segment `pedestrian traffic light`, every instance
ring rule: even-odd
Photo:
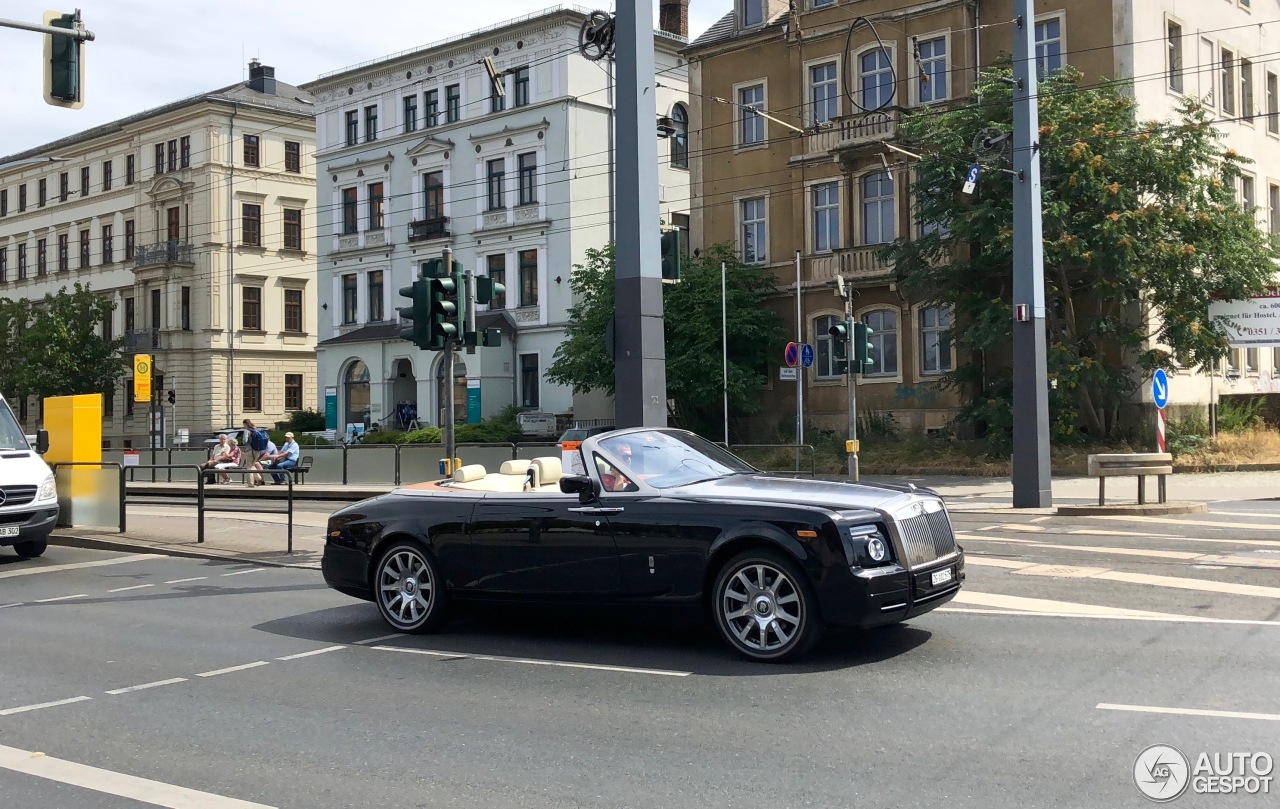
[[[849,325],[847,321],[842,321],[830,327],[828,331],[831,338],[833,365],[833,370],[838,374],[848,374],[848,343],[850,335]]]
[[[176,404],[176,394],[174,390],[168,390],[167,393],[167,402],[171,405]]]
[[[459,333],[460,308],[458,301],[458,283],[454,276],[435,277],[426,281],[429,287],[430,338],[428,347],[433,350],[443,350],[450,340],[455,339]]]
[[[661,267],[661,275],[664,280],[679,280],[681,272],[681,261],[682,255],[681,232],[678,228],[662,231],[660,245]]]
[[[424,349],[431,349],[430,294],[429,280],[415,280],[410,286],[399,288],[399,295],[410,299],[409,305],[396,308],[403,326],[399,331],[400,337],[413,343],[418,347]]]
[[[83,107],[83,81],[84,69],[82,40],[76,36],[45,34],[45,54],[44,96],[47,104],[76,109]],[[80,27],[80,16],[78,11],[73,13],[46,12],[43,23],[47,26],[77,31]]]
[[[866,373],[874,363],[871,355],[874,347],[870,340],[873,331],[868,325],[854,321],[853,327],[853,365],[856,373]]]

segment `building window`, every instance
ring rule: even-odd
[[[247,412],[260,412],[262,408],[261,383],[261,374],[255,373],[245,373],[243,377],[243,410]]]
[[[365,106],[364,115],[364,126],[365,142],[371,142],[377,140],[378,132],[378,109],[377,105]]]
[[[303,331],[303,291],[299,289],[284,289],[284,329],[288,332],[299,333]]]
[[[834,339],[829,333],[830,328],[843,322],[843,318],[834,316],[824,316],[814,319],[815,371],[819,380],[826,380],[838,378],[843,374],[837,366],[833,351],[834,345]]]
[[[358,301],[357,278],[356,274],[347,274],[342,277],[342,325],[349,325],[357,322],[358,312]]]
[[[672,118],[674,129],[670,139],[670,165],[674,168],[688,169],[689,164],[688,131],[689,119],[687,109],[681,104],[675,104],[672,111]]]
[[[493,283],[502,285],[505,289],[500,293],[495,293],[489,305],[490,309],[506,309],[505,291],[506,279],[506,254],[490,254],[486,259],[488,276]]]
[[[742,0],[742,27],[749,27],[761,25],[764,21],[764,14],[765,0]]]
[[[131,154],[126,156],[126,164],[125,181],[126,185],[131,185],[135,183],[136,169],[136,162],[135,155]]]
[[[113,339],[113,313],[108,313],[101,323],[102,331],[101,329],[102,339],[107,342],[111,342]]]
[[[353,234],[358,232],[358,189],[353,187],[342,190],[342,234]]]
[[[454,84],[446,87],[446,120],[449,124],[460,120],[460,85]]]
[[[1245,353],[1245,369],[1247,374],[1258,375],[1260,363],[1259,360],[1259,348],[1246,348]]]
[[[0,283],[6,283],[8,280],[7,274],[8,252],[8,248],[0,245]]]
[[[126,380],[125,385],[125,416],[133,416],[135,408],[135,390],[132,378]],[[130,446],[127,440],[125,446]]]
[[[814,9],[832,6],[835,5],[836,0],[811,0],[811,5]]]
[[[1167,64],[1169,89],[1181,93],[1184,89],[1182,38],[1182,26],[1170,20],[1167,24]]]
[[[112,184],[112,172],[113,164],[111,160],[103,161],[102,168],[102,190],[107,191],[111,190]]]
[[[166,164],[167,170],[171,172],[176,170],[178,165],[178,158],[177,139],[167,141],[167,153]]]
[[[262,331],[261,312],[262,288],[246,286],[242,288],[242,329],[249,331]]]
[[[840,246],[839,183],[835,181],[816,185],[812,187],[813,252],[829,252]]]
[[[740,204],[741,216],[741,246],[743,261],[747,263],[764,263],[767,259],[767,230],[766,226],[765,197],[741,200]]]
[[[521,291],[520,305],[524,307],[534,306],[538,304],[538,257],[537,250],[523,250],[518,253],[518,268]]]
[[[878,110],[890,104],[894,96],[895,88],[890,54],[886,49],[878,48],[863,54],[859,57],[859,73],[861,105],[869,110]]]
[[[872,348],[870,354],[871,363],[864,376],[896,376],[898,372],[898,317],[896,312],[888,310],[877,310],[863,316],[863,322],[871,329],[870,341]]]
[[[17,276],[18,280],[24,280],[27,276],[27,261],[26,242],[18,244],[16,249],[17,257]]]
[[[181,168],[189,168],[191,163],[191,141],[190,136],[183,136],[180,140],[180,164]]]
[[[69,197],[69,174],[66,172],[61,172],[59,179],[59,202],[66,202]]]
[[[248,246],[261,246],[261,206],[256,204],[242,204],[242,244]]]
[[[382,270],[370,271],[367,275],[368,313],[367,322],[380,322],[384,320],[384,275]]]
[[[91,180],[90,167],[85,166],[80,169],[80,195],[84,197],[89,195],[90,191]]]
[[[521,407],[526,408],[537,409],[539,405],[539,383],[540,377],[538,367],[538,354],[520,354],[520,363]]]
[[[424,220],[436,220],[444,218],[444,195],[443,174],[442,170],[423,174],[424,206],[423,216]]]
[[[90,267],[91,255],[91,232],[87,229],[79,231],[79,268],[84,269]]]
[[[523,67],[516,68],[513,73],[513,106],[518,107],[527,106],[530,102],[530,69],[527,65]]]
[[[158,175],[164,173],[164,163],[165,159],[164,144],[159,142],[155,147],[155,173]]]
[[[181,329],[185,331],[191,331],[191,286],[181,286],[180,311],[180,317]]]
[[[260,167],[260,137],[256,135],[247,134],[243,136],[243,161],[245,166],[250,167]]]
[[[1250,60],[1242,58],[1239,63],[1241,83],[1241,114],[1244,121],[1252,123],[1255,117],[1254,98],[1254,66]]]
[[[47,181],[44,177],[38,180],[38,207],[44,207],[47,203]]]
[[[439,110],[439,97],[438,90],[428,90],[425,95],[424,116],[424,126],[428,128],[434,127],[438,124]]]
[[[1280,185],[1274,184],[1270,184],[1268,188],[1268,230],[1272,237],[1273,245],[1280,244]]]
[[[953,323],[952,309],[943,307],[930,307],[919,310],[919,325],[920,365],[921,373],[925,375],[934,375],[949,372],[952,368],[951,334]]]
[[[284,249],[302,250],[302,223],[301,216],[303,212],[299,209],[284,209],[283,224],[284,228],[283,233]]]
[[[1034,35],[1037,69],[1038,76],[1043,78],[1061,69],[1063,64],[1062,31],[1062,17],[1058,16],[1035,22]]]
[[[500,158],[487,161],[487,209],[491,211],[505,208],[504,180],[505,172],[505,159]]]
[[[523,205],[537,203],[537,158],[536,153],[531,153],[520,154],[517,159],[518,165],[518,204]]]
[[[293,413],[303,409],[303,374],[285,374],[284,388],[285,394],[285,408],[286,412]]]
[[[868,245],[887,243],[895,237],[896,231],[895,224],[894,185],[891,175],[884,171],[864,176],[860,181],[862,196],[862,210],[863,244]]]
[[[947,65],[947,42],[944,36],[917,43],[919,97],[920,103],[932,103],[946,100],[949,96],[949,75]]]
[[[1267,126],[1268,133],[1275,135],[1280,134],[1280,78],[1275,73],[1267,71],[1265,82]]]
[[[8,189],[0,189],[0,216],[7,216],[8,212]]]
[[[811,119],[812,124],[828,123],[838,115],[838,106],[839,100],[837,82],[837,64],[833,62],[809,67]]]
[[[69,270],[69,234],[58,234],[58,254],[57,259],[59,272],[64,272]]]
[[[134,297],[126,297],[124,300],[124,328],[127,332],[136,330],[136,309]]]
[[[764,87],[762,84],[738,89],[738,98],[740,113],[740,145],[745,146],[759,144],[765,142],[765,126],[764,119],[755,111],[764,108]]]
[[[491,113],[496,113],[505,110],[505,87],[502,95],[498,94],[499,82],[505,82],[504,76],[499,76],[497,82],[490,82],[490,109]]]
[[[1235,115],[1235,60],[1233,52],[1224,48],[1221,52],[1221,58],[1219,70],[1222,97],[1220,106],[1223,113],[1229,115]]]
[[[418,127],[418,98],[417,93],[403,97],[403,132],[408,133],[415,132]]]
[[[369,184],[367,188],[368,198],[368,230],[382,229],[384,225],[384,207],[383,182]]]
[[[135,255],[135,224],[134,220],[127,220],[125,223],[125,260],[133,260]]]
[[[47,274],[47,239],[39,239],[37,242],[37,276],[43,276]]]
[[[150,327],[153,331],[158,331],[162,326],[162,292],[157,287],[149,290],[150,296],[150,319],[149,323]],[[156,389],[163,390],[163,385],[157,379]]]
[[[1253,177],[1248,175],[1241,175],[1241,202],[1242,208],[1247,215],[1256,219],[1256,200],[1255,181]]]
[[[357,145],[358,141],[359,123],[358,111],[353,110],[345,113],[346,144],[348,147]]]
[[[25,183],[18,186],[18,212],[24,212],[27,207],[27,187]]]
[[[301,146],[300,142],[290,141],[284,141],[285,153],[285,171],[291,173],[300,173],[301,169]]]

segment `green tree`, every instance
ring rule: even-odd
[[[1235,189],[1245,158],[1219,144],[1221,137],[1200,102],[1186,99],[1173,122],[1137,122],[1130,86],[1113,80],[1083,87],[1080,73],[1067,67],[1040,84],[1039,114],[1044,216],[1043,233],[1049,373],[1057,385],[1050,397],[1054,432],[1061,437],[1082,429],[1094,438],[1113,435],[1137,386],[1157,367],[1171,367],[1175,355],[1184,365],[1201,366],[1224,352],[1225,339],[1208,318],[1208,302],[1215,297],[1237,299],[1260,293],[1272,281],[1275,255],[1268,240],[1236,198]],[[958,364],[949,381],[964,393],[972,421],[1002,438],[1011,424],[1011,356],[1014,178],[990,168],[982,174],[976,196],[959,193],[975,135],[986,130],[1012,132],[1010,70],[986,72],[976,94],[981,103],[909,115],[901,128],[906,143],[928,156],[918,164],[914,190],[919,221],[939,223],[939,232],[914,240],[900,239],[886,249],[908,293],[917,299],[955,306]]]
[[[698,257],[685,258],[680,283],[664,285],[667,390],[675,423],[708,434],[720,435],[723,401],[721,294],[721,263],[725,266],[728,344],[728,388],[731,416],[755,412],[760,406],[759,392],[765,380],[768,358],[781,349],[783,338],[777,315],[763,304],[776,285],[773,275],[765,268],[741,263],[728,245],[716,245]],[[575,394],[599,389],[614,394],[614,363],[608,352],[606,336],[612,327],[615,308],[615,267],[613,246],[588,251],[586,263],[576,267],[571,282],[575,302],[570,311],[566,339],[557,349],[547,373],[548,380],[573,387]]]
[[[114,311],[114,303],[94,293],[86,286],[76,283],[73,293],[62,288],[57,294],[49,294],[40,302],[0,299],[0,363],[0,388],[17,396],[36,396],[40,398],[110,391],[116,387],[125,371],[125,360],[119,353],[119,342],[103,340],[100,333],[101,323]]]

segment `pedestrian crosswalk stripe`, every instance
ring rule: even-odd
[[[1199,520],[1184,520],[1150,516],[1118,515],[1088,515],[1085,519],[1106,520],[1159,524],[1166,525],[1204,527],[1215,528],[1275,531],[1276,527],[1273,522],[1265,524],[1234,522],[1226,522]]]

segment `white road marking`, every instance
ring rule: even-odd
[[[165,581],[164,584],[173,584],[204,580],[210,577],[207,576],[203,576],[199,577],[195,577],[173,580]]]
[[[88,597],[87,592],[78,594],[56,597],[35,600],[33,603],[48,603],[68,600]]]
[[[1194,552],[1185,552],[1096,546],[1051,544],[1046,543],[1035,546],[1042,548],[1123,555],[1180,560],[1194,560],[1202,557],[1202,555]]]
[[[25,602],[16,602],[12,603],[0,605],[0,609],[12,607],[20,606]]]
[[[1274,531],[1275,527],[1274,523],[1265,524],[1195,520],[1183,520],[1152,516],[1090,515],[1085,519],[1114,520],[1168,525],[1257,530]]]
[[[107,592],[112,593],[122,592],[140,589],[154,587],[154,584],[141,584],[138,585],[123,587],[110,590]]]
[[[367,645],[377,643],[382,641],[405,637],[402,633],[395,633],[362,640],[354,641],[355,644],[360,645]]]
[[[1051,519],[1051,516],[1040,516],[1042,517],[1037,517],[1030,520],[1029,522],[1034,523],[1039,523]]]
[[[1031,575],[1064,578],[1091,578],[1108,571],[1104,568],[1049,564],[1037,564],[1014,571],[1017,575]]]
[[[277,658],[276,659],[282,661],[288,661],[326,653],[339,650],[345,649],[347,646],[339,645],[329,647]]]
[[[203,677],[210,677],[228,673],[236,672],[261,666],[269,665],[269,661],[258,661],[250,663],[202,673],[198,673],[194,676]]]
[[[1183,618],[1180,615],[1110,607],[1072,602],[988,593],[977,592],[965,589],[956,594],[953,603],[971,604],[975,606],[1005,608],[1036,613],[1054,612],[1078,616],[1121,615],[1168,618]]]
[[[1091,578],[1190,590],[1280,599],[1280,587],[1272,587],[1166,576],[1122,572],[1118,571],[1108,571],[1096,575]]]
[[[166,558],[158,554],[136,554],[116,558],[58,565],[26,567],[10,571],[0,572],[0,579],[22,576],[115,565],[146,560],[157,560]]]
[[[243,570],[221,574],[222,577],[235,576],[267,570],[267,568],[253,568],[251,569]]]
[[[991,535],[978,535],[963,533],[958,533],[956,538],[966,541],[996,542],[1003,543],[1030,544],[1037,544],[1035,540],[1004,537],[999,537]]]
[[[273,809],[265,805],[221,796],[81,764],[33,752],[0,745],[0,768],[120,797],[171,809]]]
[[[69,704],[81,702],[90,700],[92,698],[84,695],[72,698],[0,710],[0,716],[5,716]]]
[[[1017,610],[970,608],[940,607],[934,612],[985,615],[1066,618],[1155,622],[1172,623],[1198,623],[1236,625],[1280,627],[1280,622],[1244,619],[1223,619],[1200,616],[1154,615],[1129,615],[1085,614],[1078,612],[1052,612]]]
[[[1271,547],[1280,547],[1280,541],[1240,539],[1204,538],[1180,536],[1167,534],[1157,534],[1141,532],[1115,531],[1105,531],[1086,529],[1078,529],[1068,532],[1073,535],[1116,536],[1126,536],[1175,541],[1182,541],[1202,543],[1237,544]]]
[[[175,678],[106,691],[105,693],[112,695],[118,695],[177,683],[186,682],[188,678],[179,677]]]
[[[692,672],[640,668],[535,659],[438,651],[385,646],[374,646],[374,650],[397,652],[450,658],[570,668],[677,677],[688,677]]]
[[[966,555],[965,559],[966,565],[985,567],[994,567],[1018,570],[1035,566],[1036,563],[1028,562],[1022,562],[992,557],[985,557],[973,555]]]
[[[1165,707],[1099,703],[1095,708],[1102,710],[1194,716],[1259,720],[1268,721],[1280,721],[1280,714],[1274,714],[1247,712]]]

